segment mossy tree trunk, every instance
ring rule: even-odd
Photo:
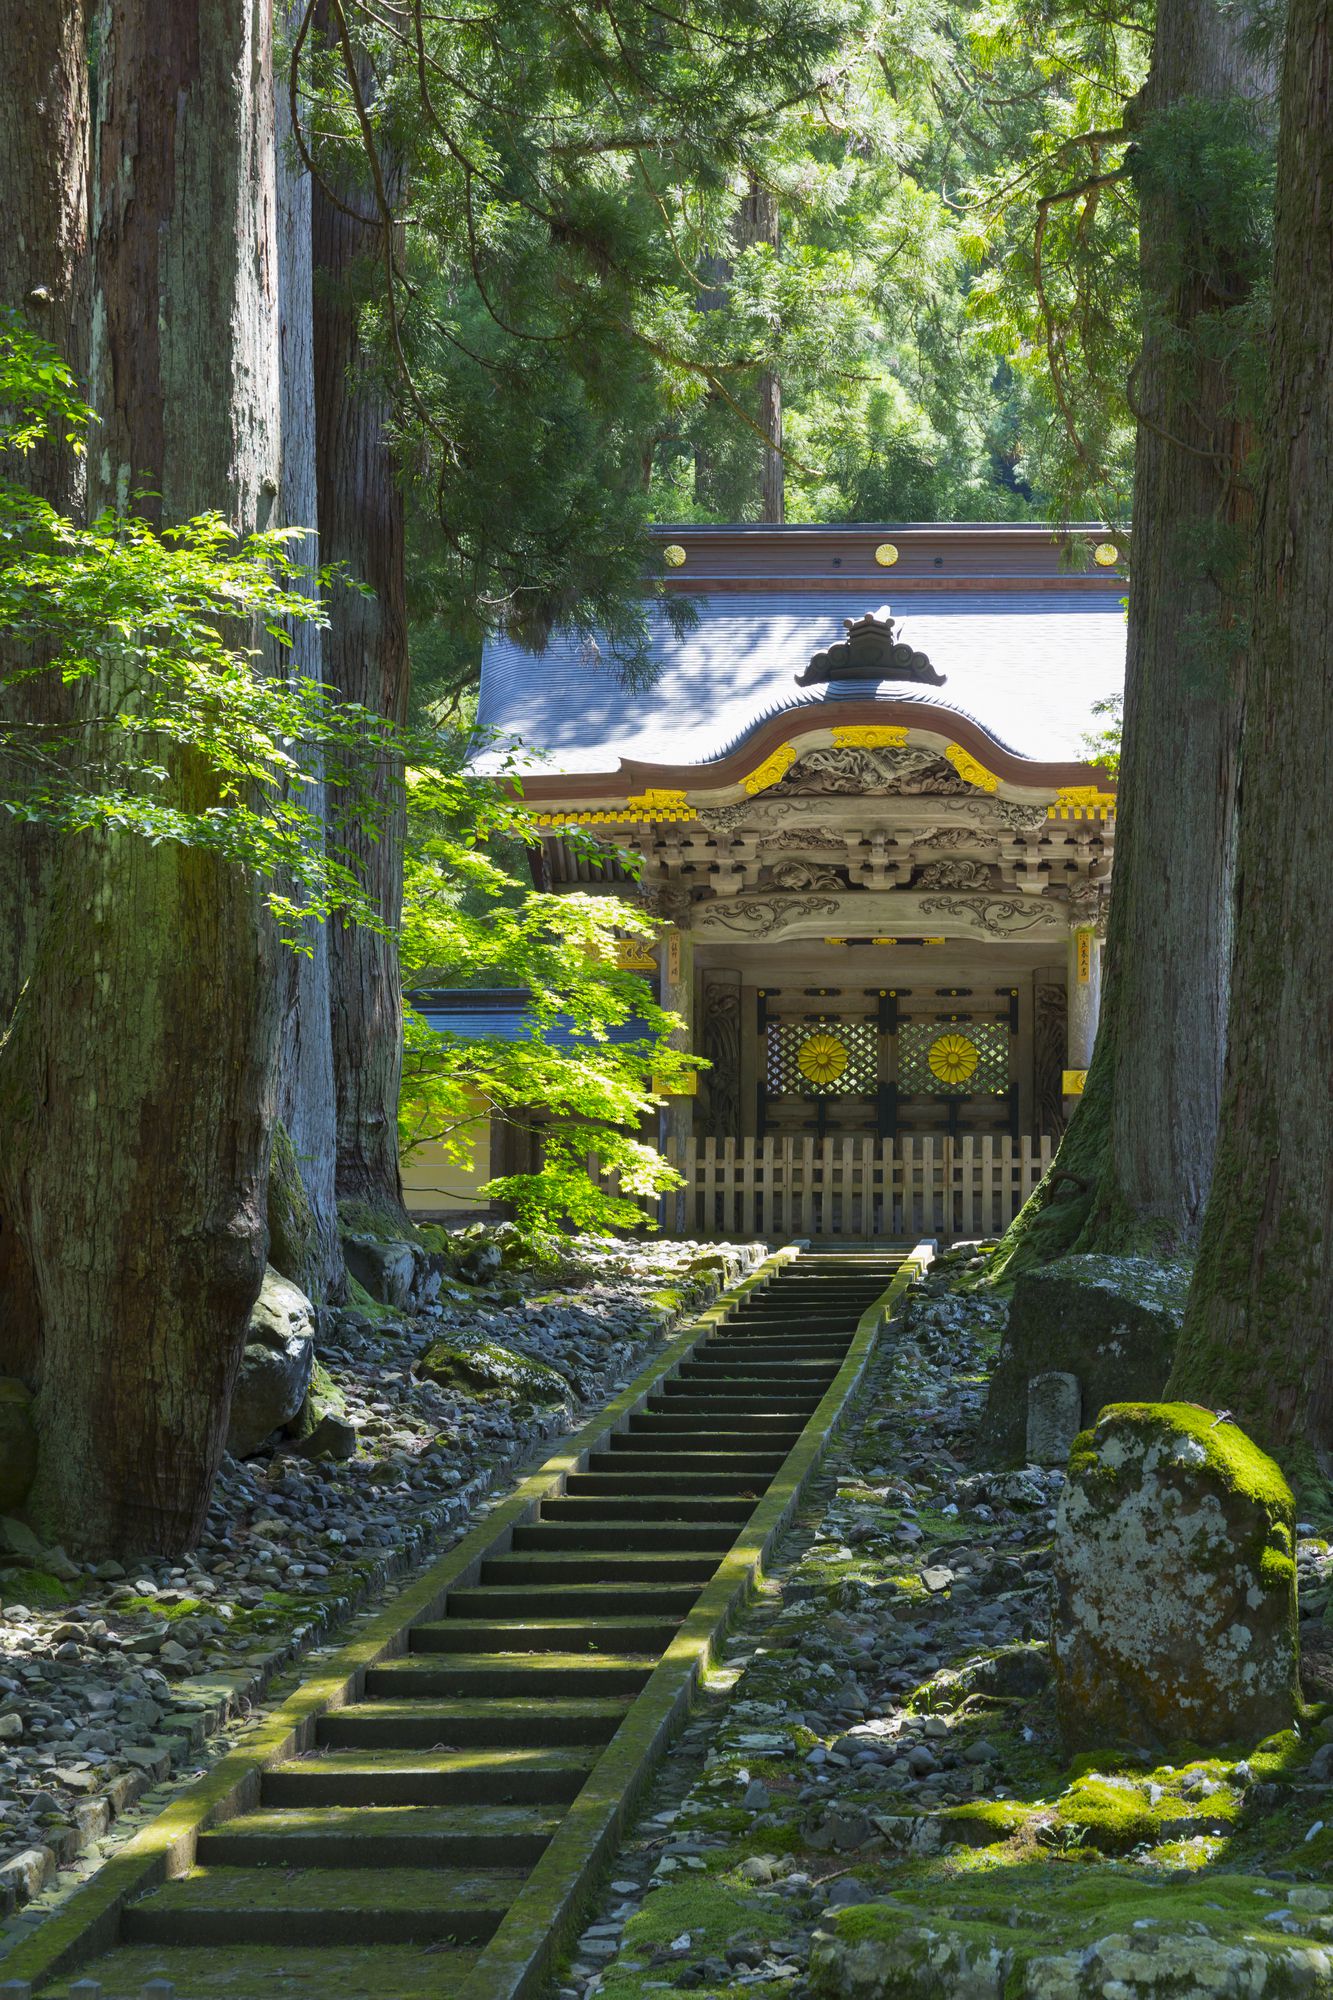
[[[4,190],[4,226],[0,230],[0,309],[19,312],[26,325],[58,349],[83,383],[87,362],[89,98],[87,76],[87,6],[81,0],[15,0],[6,12],[6,53],[0,80],[0,185]],[[47,828],[24,825],[0,811],[0,1037],[7,1027],[32,962],[58,845]],[[12,1217],[0,1206],[0,1372],[33,1376],[39,1356],[38,1316],[30,1267]],[[22,483],[66,514],[79,515],[84,495],[83,463],[63,438],[6,467],[6,476]],[[69,693],[47,677],[0,688],[4,725],[21,733],[25,724],[47,729],[69,713]],[[0,798],[23,789],[27,770],[21,759],[0,759]],[[0,637],[0,675],[40,663]]]
[[[286,954],[278,969],[287,982],[276,1102],[282,1143],[274,1146],[269,1189],[270,1261],[315,1300],[341,1299],[345,1285],[336,1206],[337,1125],[333,1059],[329,935],[326,924],[308,922],[303,951]],[[281,515],[284,522],[313,531],[301,558],[313,565],[322,559],[318,542],[313,327],[312,183],[309,173],[297,161],[292,143],[286,69],[276,79],[276,203],[281,344]],[[324,634],[311,623],[294,628],[286,670],[321,682],[325,679]],[[327,789],[322,783],[302,795],[312,813],[326,811]],[[303,768],[319,777],[323,763],[307,750]],[[289,30],[302,12],[297,0],[286,0]]]
[[[1333,853],[1328,816],[1329,773],[1333,765],[1333,8],[1328,0],[1293,0],[1288,21],[1280,122],[1270,393],[1265,421],[1252,661],[1243,728],[1236,943],[1228,1055],[1215,1175],[1171,1393],[1226,1406],[1265,1443],[1333,1450],[1333,959],[1327,903]]]
[[[315,285],[315,376],[319,518],[323,560],[340,563],[374,595],[336,586],[326,649],[326,679],[344,697],[396,722],[405,720],[409,686],[404,568],[404,509],[390,447],[390,398],[360,337],[360,311],[365,299],[379,296],[384,280],[383,225],[369,187],[340,187],[337,202],[316,185],[312,196]],[[401,911],[405,819],[401,765],[381,758],[375,783],[378,827],[357,812],[340,820],[336,791],[330,803],[337,837],[388,927],[390,935],[335,921],[330,927],[331,1021],[336,1104],[338,1199],[405,1221],[398,1157],[397,1115],[402,1055],[402,1008],[396,930]]]
[[[92,835],[63,841],[30,976],[0,1055],[0,1199],[15,1221],[34,1277],[42,1353],[35,1409],[41,1456],[29,1507],[41,1528],[80,1550],[182,1550],[198,1539],[223,1446],[229,1399],[266,1256],[265,1190],[281,1010],[272,936],[256,891],[239,870],[200,850]],[[153,495],[137,503],[167,523],[218,506],[242,529],[272,523],[279,489],[279,342],[275,244],[271,0],[110,0],[99,34],[91,398],[103,418],[91,457],[92,502],[126,502],[137,487]],[[181,802],[202,809],[216,796],[209,775],[181,760],[170,781]],[[124,699],[130,688],[100,686],[98,699]]]
[[[1219,1105],[1230,952],[1237,749],[1244,662],[1244,553],[1253,504],[1243,472],[1251,433],[1222,331],[1226,314],[1239,314],[1261,269],[1262,234],[1240,204],[1228,206],[1215,162],[1219,137],[1253,124],[1268,87],[1267,72],[1248,44],[1246,15],[1211,0],[1162,0],[1152,66],[1138,105],[1143,339],[1133,387],[1138,408],[1126,690],[1115,863],[1099,1034],[1088,1083],[1049,1176],[1017,1220],[1001,1256],[1010,1269],[1068,1250],[1180,1252],[1196,1244],[1210,1182]]]

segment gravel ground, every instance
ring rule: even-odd
[[[245,1462],[225,1458],[200,1546],[177,1563],[146,1558],[86,1566],[41,1545],[18,1523],[0,1523],[0,1628],[0,1915],[26,1928],[73,1879],[67,1867],[81,1854],[80,1879],[166,1799],[173,1770],[183,1783],[229,1747],[281,1673],[403,1571],[457,1540],[544,1440],[566,1432],[631,1376],[683,1310],[703,1302],[720,1288],[719,1255],[735,1266],[763,1249],[686,1243],[630,1245],[586,1238],[571,1247],[555,1290],[550,1276],[506,1271],[485,1287],[447,1286],[448,1298],[411,1317],[372,1307],[322,1312],[317,1352],[357,1438],[351,1460],[307,1459],[280,1441]],[[500,1343],[554,1369],[568,1387],[563,1402],[536,1406],[519,1392],[472,1396],[420,1378],[413,1369],[433,1343],[457,1333]]]

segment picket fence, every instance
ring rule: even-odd
[[[684,1182],[661,1206],[667,1234],[704,1238],[789,1237],[866,1239],[988,1236],[1004,1231],[1051,1164],[1057,1142],[1052,1137],[985,1136],[900,1138],[892,1141],[863,1137],[772,1137],[739,1141],[694,1138],[668,1143],[665,1154]]]

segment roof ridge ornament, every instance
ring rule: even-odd
[[[844,619],[845,640],[813,655],[804,671],[795,677],[799,687],[836,681],[877,682],[888,680],[944,685],[946,676],[936,671],[926,655],[899,638],[888,604],[856,619]]]

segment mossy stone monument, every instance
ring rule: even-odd
[[[1280,1469],[1230,1421],[1194,1404],[1124,1403],[1106,1407],[1094,1427],[1076,1441],[1057,1518],[1052,1649],[1060,1730],[1069,1751],[1115,1744],[1163,1746],[1255,1741],[1292,1724],[1298,1700],[1294,1501]]]

